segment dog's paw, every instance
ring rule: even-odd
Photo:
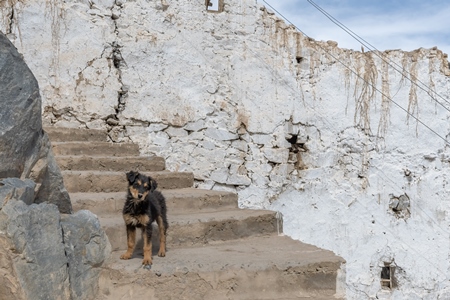
[[[152,265],[152,259],[150,258],[144,258],[142,262],[142,263],[144,266],[147,265]]]
[[[159,250],[158,255],[160,257],[165,257],[165,251],[161,250]]]
[[[120,256],[120,259],[125,260],[127,260],[131,258],[132,254],[127,252],[125,253]]]

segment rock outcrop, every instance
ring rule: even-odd
[[[33,201],[37,203],[47,202],[56,204],[61,213],[72,213],[72,208],[69,196],[64,186],[61,174],[52,154],[48,137],[42,129],[41,108],[41,100],[38,83],[32,73],[15,47],[4,34],[0,33],[0,92],[1,96],[0,125],[0,178],[15,177],[24,179],[29,178],[36,182],[35,197]]]
[[[112,248],[104,232],[100,227],[96,216],[88,211],[81,211],[72,215],[61,216],[56,205],[47,203],[26,205],[33,201],[35,184],[30,180],[23,180],[11,178],[0,181],[0,275],[0,298],[5,300],[14,299],[93,299],[97,290],[100,268],[109,255]]]
[[[13,44],[0,32],[0,91],[1,95],[0,126],[0,299],[53,299],[57,300],[76,299],[93,299],[98,288],[98,279],[101,265],[111,253],[111,246],[95,215],[88,211],[82,211],[72,214],[72,205],[67,191],[64,186],[61,173],[53,155],[48,135],[42,130],[41,101],[38,83]]]

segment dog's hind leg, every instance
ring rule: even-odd
[[[120,257],[120,259],[124,259],[125,260],[130,259],[132,255],[134,250],[135,244],[136,227],[131,225],[127,225],[127,249],[126,253],[122,254]]]
[[[145,265],[151,265],[152,263],[152,224],[148,222],[147,226],[143,226],[142,228],[143,238],[144,242],[143,249],[144,258],[142,264]]]
[[[160,240],[160,246],[158,254],[158,256],[163,257],[165,257],[166,249],[166,241],[167,221],[164,221],[162,216],[158,216],[156,220],[157,224],[158,224]]]

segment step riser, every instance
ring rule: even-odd
[[[156,171],[161,171],[165,169],[165,160],[160,157],[104,157],[74,156],[57,156],[56,159],[57,163],[61,170],[74,170],[85,171],[89,170],[108,171],[120,171],[127,172],[131,170]]]
[[[105,131],[49,128],[47,132],[52,142],[53,152],[61,169],[66,188],[71,195],[74,210],[88,209],[100,216],[99,220],[108,237],[114,252],[106,265],[102,266],[97,299],[105,300],[138,298],[153,299],[243,299],[315,299],[319,300],[334,299],[339,268],[343,260],[338,259],[328,251],[321,250],[313,246],[299,243],[294,245],[293,241],[287,237],[277,236],[284,229],[275,212],[254,210],[248,211],[237,209],[237,194],[190,189],[194,183],[193,173],[158,172],[165,169],[165,160],[158,157],[139,157],[139,147],[135,144],[105,142],[108,138]],[[166,258],[157,257],[159,245],[159,234],[157,225],[153,223],[153,267],[149,270],[142,268],[142,243],[141,229],[137,229],[135,250],[132,259],[124,261],[118,257],[127,249],[126,227],[121,214],[128,186],[125,173],[131,170],[138,170],[154,178],[158,183],[158,187],[166,197],[169,223]]]
[[[139,148],[137,144],[125,143],[101,143],[97,142],[89,143],[69,142],[71,143],[52,143],[52,149],[55,156],[68,156],[72,155],[97,156],[140,156]]]
[[[95,142],[107,142],[107,135],[105,131],[97,130],[93,130],[73,128],[65,128],[49,127],[45,127],[44,130],[48,135],[52,142],[66,142],[77,141],[88,142],[86,141]]]
[[[62,171],[65,187],[69,193],[78,193],[101,192],[109,193],[110,192],[122,192],[127,191],[128,183],[125,173],[121,174],[119,173],[115,174],[107,173],[102,174],[98,173],[82,173],[66,171]],[[158,187],[161,189],[175,189],[192,187],[193,183],[193,175],[189,173],[168,173],[164,175],[148,173],[145,173],[153,177],[158,183]]]
[[[337,271],[331,270],[322,273],[308,272],[302,272],[294,274],[288,270],[281,270],[277,269],[261,271],[255,271],[242,269],[228,269],[212,273],[193,274],[180,272],[175,276],[154,276],[151,270],[146,274],[128,276],[116,271],[106,269],[102,271],[99,286],[102,295],[107,290],[107,299],[112,300],[129,298],[129,295],[138,295],[143,299],[155,300],[160,299],[192,299],[239,300],[258,299],[262,300],[285,299],[293,299],[338,300],[334,296],[336,288]],[[160,263],[164,263],[164,258],[153,258]]]
[[[225,220],[186,224],[170,223],[167,239],[167,248],[176,248],[207,244],[216,241],[224,241],[238,239],[253,236],[275,234],[277,231],[277,220],[274,214],[270,215],[268,214],[255,217],[251,217],[241,220]],[[127,249],[127,240],[125,226],[124,224],[112,226],[103,227],[110,241],[113,251]],[[157,226],[154,224],[153,235],[153,243],[159,245],[159,236]],[[141,234],[139,232],[137,235],[139,242],[137,246],[137,250],[142,248]]]
[[[207,212],[211,212],[219,210],[237,208],[237,195],[233,194],[221,196],[210,196],[207,198],[200,198],[195,196],[189,197],[172,197],[170,191],[166,191],[162,191],[166,198],[166,202],[169,212],[179,213],[200,212],[198,211]],[[75,199],[72,194],[72,206],[75,211],[82,210],[89,210],[95,214],[99,215],[114,214],[120,214],[122,210],[126,196],[126,192],[121,195],[116,195],[93,200],[89,199]]]

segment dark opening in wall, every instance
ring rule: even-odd
[[[410,217],[410,200],[407,194],[405,194],[398,196],[398,197],[391,194],[390,196],[389,207],[394,214],[397,218],[402,218],[406,219]]]
[[[298,140],[298,135],[292,134],[290,138],[286,138],[286,140],[292,145],[289,149],[291,162],[295,162],[294,167],[298,170],[302,170],[307,169],[307,167],[304,163],[302,157],[302,153],[307,151],[307,149],[305,143]]]
[[[385,265],[386,266],[382,267],[381,274],[381,285],[382,287],[391,289],[395,287],[395,277],[394,279],[395,266],[393,266],[389,263],[385,263]]]
[[[298,135],[292,135],[292,137],[290,138],[285,139],[291,144],[293,145],[297,143]]]
[[[305,143],[298,140],[298,135],[293,135],[289,138],[286,138],[286,139],[291,145],[290,151],[294,153],[302,152],[306,152],[307,150]],[[309,140],[309,137],[308,138]]]
[[[304,58],[300,56],[298,56],[296,57],[296,61],[299,65],[303,60]]]
[[[205,0],[206,8],[207,11],[210,12],[222,12],[223,10],[223,0]]]

